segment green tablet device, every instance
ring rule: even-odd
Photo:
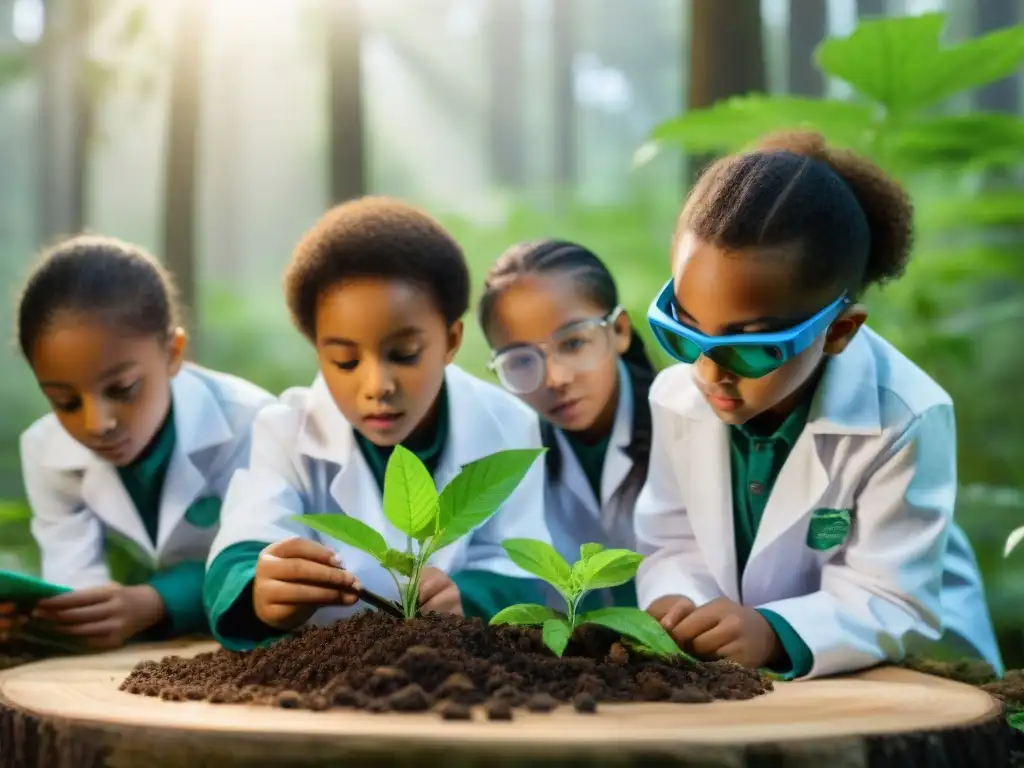
[[[72,591],[71,588],[50,583],[25,574],[9,571],[0,570],[0,602],[13,602],[20,606],[34,605],[40,600],[52,597]]]

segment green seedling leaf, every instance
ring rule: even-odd
[[[569,565],[551,545],[541,541],[530,539],[508,539],[501,543],[510,558],[517,566],[542,579],[563,592],[571,591],[571,570]]]
[[[388,462],[385,474],[383,497],[383,507],[385,516],[398,530],[410,536],[417,537],[429,528],[437,513],[438,496],[433,479],[423,463],[409,450],[399,445],[394,450]]]
[[[603,545],[599,543],[586,543],[581,545],[580,550],[580,560],[584,562],[605,549]]]
[[[553,618],[544,622],[542,629],[542,639],[545,645],[558,657],[562,656],[572,634],[572,630],[567,621],[561,618]]]
[[[297,516],[292,519],[328,536],[369,554],[379,561],[383,563],[389,549],[387,543],[382,535],[362,521],[344,514],[317,514]]]
[[[415,568],[415,558],[411,554],[392,549],[388,549],[382,562],[385,568],[392,570],[407,578],[411,577]]]
[[[862,21],[851,35],[845,38],[831,38],[822,43],[815,52],[816,63],[827,73],[847,82],[863,95],[880,103],[891,113],[902,114],[936,105],[958,93],[999,80],[1016,72],[1024,58],[1024,26],[1015,26],[1000,30],[950,46],[942,45],[942,34],[948,17],[941,13],[926,13],[922,15]]]
[[[596,554],[587,561],[583,573],[583,579],[582,588],[587,590],[600,589],[617,586],[625,583],[634,577],[640,564],[644,560],[643,556],[626,549],[609,549]]]
[[[656,653],[665,656],[682,656],[693,661],[693,659],[682,651],[670,635],[657,620],[639,608],[613,607],[591,611],[580,618],[578,623],[590,623],[605,627],[630,638]]]
[[[465,465],[462,470],[441,492],[439,502],[439,526],[441,533],[433,547],[435,551],[453,543],[487,521],[501,506],[518,486],[544,449],[513,449],[498,452]]]
[[[493,625],[505,624],[512,625],[543,625],[546,621],[559,618],[552,610],[544,606],[533,604],[518,604],[507,607],[493,616],[489,623]]]

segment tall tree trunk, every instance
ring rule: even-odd
[[[788,55],[788,91],[793,94],[817,97],[824,95],[824,76],[814,61],[814,50],[827,36],[828,22],[828,11],[827,0],[790,0]]]
[[[577,131],[574,77],[574,63],[577,47],[578,3],[574,0],[552,0],[551,35],[553,52],[555,87],[554,92],[555,127],[555,148],[554,164],[556,185],[563,190],[571,191],[577,179]]]
[[[491,103],[490,112],[490,140],[492,163],[495,181],[499,186],[515,188],[521,186],[524,178],[524,162],[523,139],[524,128],[523,67],[524,12],[521,0],[489,0],[487,24]]]
[[[690,28],[688,109],[697,109],[709,106],[722,99],[753,92],[764,92],[766,88],[766,76],[759,0],[692,0]],[[710,158],[690,156],[686,182],[691,183]]]
[[[884,16],[887,11],[886,4],[886,0],[857,0],[857,9],[858,17],[862,19],[878,17]]]
[[[57,238],[79,233],[85,225],[89,146],[93,130],[94,101],[87,78],[90,34],[93,27],[93,0],[49,0],[46,5],[46,22],[38,53],[40,57],[39,152],[37,237],[40,244],[48,244]]]
[[[975,29],[978,34],[984,34],[1018,24],[1021,20],[1020,5],[1013,0],[975,0]],[[988,85],[978,90],[975,96],[975,104],[978,109],[1016,114],[1020,107],[1020,81],[1018,73]]]
[[[362,99],[362,76],[361,55],[362,19],[360,0],[323,0],[328,26],[329,133],[330,183],[330,196],[332,205],[365,195],[367,188],[365,153],[364,114]]]
[[[197,233],[197,156],[200,116],[200,96],[205,46],[205,0],[180,0],[172,59],[170,95],[167,126],[163,229],[163,256],[179,287],[188,325],[193,336],[192,355],[196,356],[199,350],[197,263],[196,251]]]

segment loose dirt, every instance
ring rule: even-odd
[[[697,664],[648,656],[624,647],[615,633],[593,626],[579,629],[560,660],[542,645],[539,629],[489,626],[480,620],[434,614],[405,623],[377,612],[367,611],[327,627],[312,627],[267,647],[244,653],[219,650],[189,658],[173,657],[140,663],[120,687],[126,692],[172,700],[205,700],[218,703],[244,702],[319,711],[341,706],[375,712],[421,712],[434,709],[444,719],[468,719],[479,704],[488,719],[511,720],[515,709],[546,713],[561,705],[571,705],[582,714],[596,712],[598,702],[672,702],[681,704],[754,698],[772,690],[772,681],[730,662],[720,661]]]

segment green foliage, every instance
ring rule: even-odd
[[[681,656],[689,659],[657,620],[636,607],[615,607],[596,610],[581,615],[576,612],[582,599],[591,590],[618,586],[627,582],[634,577],[643,557],[627,549],[606,549],[598,543],[586,543],[581,546],[579,560],[571,566],[549,543],[530,539],[509,539],[502,543],[511,560],[522,568],[553,586],[567,602],[567,613],[563,617],[545,606],[529,604],[512,605],[491,618],[491,625],[542,626],[542,642],[557,656],[562,656],[575,628],[583,624],[593,624],[608,628],[627,638],[643,652],[664,656]]]
[[[383,502],[385,516],[396,529],[408,537],[407,551],[391,549],[384,536],[365,523],[345,514],[324,514],[299,516],[294,519],[317,531],[371,555],[392,575],[398,589],[405,617],[409,620],[417,615],[420,577],[431,556],[469,533],[494,515],[519,484],[543,450],[520,449],[497,452],[465,466],[439,495],[429,472],[415,454],[400,445],[395,447],[385,471]]]

